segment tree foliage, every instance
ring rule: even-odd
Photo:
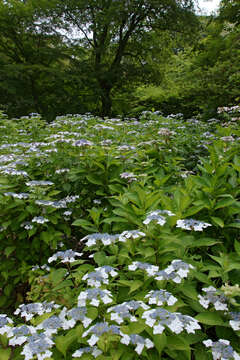
[[[188,115],[201,111],[213,114],[218,106],[238,103],[239,91],[239,1],[221,1],[219,16],[209,17],[195,15],[193,10],[194,0],[123,0],[70,0],[66,2],[55,0],[50,1],[44,0],[6,0],[0,4],[0,105],[10,116],[20,116],[37,111],[50,121],[58,114],[91,112],[98,115],[137,113],[144,107],[159,108],[166,113],[181,111]]]
[[[50,76],[50,83],[56,88],[62,88],[59,83],[59,73],[67,82],[74,55],[74,70],[78,62],[80,83],[78,89],[79,93],[89,84],[90,89],[94,89],[97,104],[101,101],[101,115],[111,114],[112,101],[111,96],[114,90],[122,88],[127,83],[136,84],[139,80],[149,82],[161,77],[161,73],[156,77],[156,63],[146,63],[146,59],[156,54],[159,59],[162,52],[162,43],[157,39],[166,31],[170,31],[173,37],[177,32],[186,33],[197,22],[193,13],[193,4],[192,0],[177,1],[173,0],[127,1],[102,0],[80,1],[73,0],[66,2],[55,0],[50,3],[45,0],[38,1],[32,0],[23,3],[15,0],[9,0],[0,7],[0,20],[2,29],[1,41],[0,45],[3,52],[6,46],[7,48],[4,65],[11,64],[14,68],[15,77],[13,79],[13,84],[21,77],[19,73],[24,68],[23,86],[27,89],[27,104],[26,109],[32,106],[38,112],[51,112],[50,105],[41,94],[52,92],[44,80]],[[73,42],[64,42],[62,34],[69,35],[72,28],[79,33],[79,38]],[[16,102],[24,109],[24,101],[21,92]],[[5,79],[2,73],[5,84],[12,80],[11,76]],[[87,82],[83,74],[81,69],[87,70]],[[13,85],[13,92],[17,85]],[[64,58],[69,58],[65,63]],[[1,90],[5,91],[6,86]]]

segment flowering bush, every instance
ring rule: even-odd
[[[0,212],[1,219],[0,246],[1,255],[0,272],[0,308],[0,359],[7,360],[80,359],[117,360],[146,359],[207,359],[239,359],[240,314],[239,309],[240,242],[239,235],[240,219],[239,186],[240,182],[239,131],[237,123],[229,122],[228,128],[212,118],[207,124],[195,119],[185,121],[179,116],[161,117],[158,113],[149,113],[138,120],[100,119],[90,115],[61,117],[49,125],[39,122],[38,131],[36,121],[30,118],[25,131],[24,119],[7,121],[3,118],[1,123]],[[31,126],[31,120],[34,125],[34,142]],[[230,136],[234,139],[228,142],[225,138]]]

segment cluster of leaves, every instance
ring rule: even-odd
[[[209,359],[213,358],[238,359],[240,323],[238,309],[239,303],[240,241],[239,237],[240,187],[239,127],[233,112],[239,112],[238,107],[218,110],[230,113],[225,115],[226,123],[214,118],[205,123],[197,119],[182,120],[181,114],[163,117],[157,112],[143,112],[139,120],[101,119],[90,115],[64,116],[47,125],[37,114],[15,120],[8,120],[1,114],[0,175],[1,220],[0,244],[0,286],[1,290],[0,305],[9,315],[0,314],[0,354],[2,359],[69,359],[76,357],[86,359],[177,359]],[[17,308],[13,325],[13,307]],[[206,346],[212,350],[207,353]]]
[[[220,8],[219,13],[208,17],[203,16],[199,17],[201,28],[199,32],[197,41],[190,45],[183,41],[177,48],[177,51],[170,58],[164,72],[164,77],[160,85],[139,87],[135,94],[137,99],[136,105],[150,108],[161,109],[165,114],[181,111],[187,117],[195,115],[199,112],[205,113],[206,119],[210,117],[215,116],[218,106],[239,104],[239,69],[240,65],[239,46],[239,0],[228,1],[222,0],[220,3]]]

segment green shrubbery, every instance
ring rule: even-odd
[[[215,119],[203,122],[198,119],[182,120],[181,115],[164,118],[157,112],[144,112],[139,120],[99,119],[89,115],[65,116],[48,125],[37,115],[17,120],[8,120],[2,115],[0,127],[1,134],[0,155],[1,162],[0,191],[1,204],[0,261],[0,306],[4,314],[0,314],[0,358],[4,360],[39,359],[70,359],[74,358],[107,360],[156,359],[238,359],[240,326],[239,300],[240,244],[239,232],[240,224],[240,165],[239,146],[240,132],[236,115],[225,115],[226,122]]]

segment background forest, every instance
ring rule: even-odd
[[[218,15],[199,16],[196,0],[1,0],[0,5],[0,360],[152,360],[240,360],[240,96],[240,0],[221,0]]]
[[[235,105],[239,103],[240,67],[240,4],[238,0],[221,0],[219,14],[214,16],[197,16],[194,11],[194,1],[189,0],[137,1],[81,1],[71,0],[64,2],[57,0],[48,1],[44,0],[7,0],[0,3],[0,108],[11,117],[17,117],[32,113],[39,113],[48,120],[52,120],[58,115],[90,112],[96,115],[132,115],[136,116],[144,110],[160,110],[165,114],[181,112],[186,116],[191,116],[201,112],[205,117],[214,116],[218,106]]]

